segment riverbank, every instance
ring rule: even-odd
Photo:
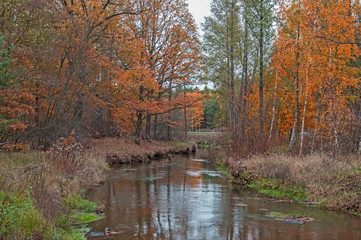
[[[65,139],[61,139],[50,149],[46,152],[37,151],[15,152],[0,152],[0,239],[83,239],[87,229],[85,224],[101,217],[96,213],[97,205],[84,199],[86,190],[95,187],[105,179],[106,173],[109,169],[104,160],[96,158],[91,152],[85,152],[82,145],[78,143],[71,136]]]
[[[131,139],[123,138],[103,138],[101,139],[95,139],[91,141],[91,145],[92,151],[98,158],[105,158],[109,166],[113,167],[117,165],[135,163],[145,163],[155,159],[170,157],[175,154],[188,154],[196,151],[197,145],[193,142],[167,141],[169,142],[159,141],[142,141],[141,145],[137,145]]]
[[[169,157],[173,154],[190,152],[195,150],[195,145],[191,143],[173,142],[151,142],[145,141],[139,146],[129,139],[123,138],[92,139],[87,150],[79,143],[75,142],[74,138],[71,136],[65,139],[61,138],[55,145],[46,152],[35,151],[19,152],[0,152],[0,239],[85,239],[84,235],[88,230],[86,224],[100,218],[102,210],[94,203],[85,200],[87,190],[98,186],[106,177],[111,167],[117,164],[135,162],[146,162],[159,157]],[[111,162],[107,156],[116,156],[124,162]]]
[[[284,154],[274,154],[267,156],[254,156],[239,161],[237,157],[231,157],[224,160],[221,164],[225,167],[219,169],[228,172],[228,176],[232,178],[234,183],[241,184],[253,189],[266,196],[281,200],[302,202],[306,204],[314,204],[322,208],[350,213],[357,215],[361,215],[361,161],[360,157],[354,155],[338,157],[333,157],[322,154],[318,154],[307,156],[302,158],[294,157]],[[239,170],[239,175],[236,179],[232,176],[231,169]],[[232,175],[237,175],[234,171]]]

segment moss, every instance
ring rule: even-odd
[[[90,212],[95,212],[96,208],[97,208],[97,204],[93,202],[91,202],[81,197],[80,195],[75,194],[73,195],[63,199],[63,203],[69,210],[74,211],[81,211],[89,213]]]
[[[260,177],[258,178],[254,178],[254,179],[251,183],[246,186],[248,187],[256,190],[260,193],[274,198],[283,198],[292,199],[298,201],[306,201],[307,197],[303,186],[294,184],[288,184],[284,182],[279,181],[276,179],[271,179]]]
[[[232,177],[230,169],[226,166],[220,163],[218,163],[218,165],[217,170],[226,175],[226,176],[230,178]]]
[[[83,198],[79,195],[74,194],[74,195],[68,197],[62,200],[63,204],[67,207],[71,214],[67,216],[63,216],[58,219],[58,224],[63,226],[62,228],[67,230],[66,233],[75,238],[71,239],[85,239],[84,235],[89,231],[86,225],[88,223],[93,222],[102,218],[104,216],[94,213],[97,208],[97,204],[93,202],[87,200]]]
[[[77,224],[85,224],[93,222],[98,220],[102,218],[103,217],[94,213],[75,213],[70,216],[73,221]]]
[[[95,213],[95,212],[97,208],[97,204],[93,202],[87,200],[83,198],[79,195],[73,195],[62,200],[64,204],[72,214],[70,216],[70,222],[75,225],[80,224],[84,224],[92,222],[101,219],[103,216],[96,214]]]

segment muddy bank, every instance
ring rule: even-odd
[[[92,148],[92,151],[96,152],[96,154],[104,157],[109,166],[114,167],[118,165],[124,164],[128,164],[137,162],[141,162],[145,163],[155,159],[164,158],[170,157],[175,154],[189,154],[196,151],[197,145],[193,142],[183,142],[171,141],[167,142],[157,141],[144,141],[139,145],[135,144],[134,141],[124,138],[105,138],[103,139],[94,139],[91,144]]]

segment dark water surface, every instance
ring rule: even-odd
[[[329,240],[337,239],[346,240],[361,239],[361,218],[334,212],[325,211],[309,206],[287,203],[278,203],[261,199],[255,194],[244,193],[236,186],[232,186],[224,176],[216,171],[214,164],[208,160],[209,156],[206,150],[200,150],[196,156],[177,156],[170,160],[153,161],[149,164],[133,166],[136,170],[132,172],[126,172],[124,168],[112,171],[105,183],[97,189],[91,193],[91,199],[104,205],[106,217],[91,224],[92,231],[88,235],[88,239],[210,239],[245,239],[249,240],[264,239],[288,240],[293,239],[316,240],[320,239]],[[271,212],[276,212],[307,215],[319,220],[301,225],[275,220],[267,216]],[[103,231],[107,225],[120,234],[105,238]]]

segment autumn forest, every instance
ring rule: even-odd
[[[106,179],[112,167],[136,163],[149,163],[154,159],[165,159],[171,161],[176,154],[195,154],[197,147],[209,150],[212,162],[225,176],[215,173],[206,179],[228,177],[233,184],[244,186],[277,199],[314,203],[324,208],[361,215],[361,49],[361,2],[351,0],[211,0],[211,12],[199,26],[190,12],[187,0],[0,0],[0,203],[0,239],[85,239],[86,224],[104,216],[102,208],[86,200],[86,189],[93,189]],[[136,168],[119,173],[132,175]],[[205,166],[208,160],[200,159],[199,166]],[[154,179],[146,182],[144,189],[149,187]],[[184,158],[185,170],[188,161],[196,160]],[[88,213],[86,220],[79,218]]]
[[[205,32],[204,39],[205,58],[210,79],[215,82],[219,94],[227,105],[228,125],[236,148],[244,149],[255,148],[254,151],[261,151],[281,144],[295,153],[301,154],[317,150],[330,151],[334,153],[359,151],[360,135],[360,97],[359,93],[360,81],[359,42],[360,28],[359,24],[360,6],[358,1],[310,1],[306,0],[292,1],[223,1],[219,0],[212,3],[212,16],[207,18],[204,25]]]
[[[34,146],[46,149],[59,137],[68,135],[74,130],[79,137],[91,136],[98,137],[135,133],[137,144],[144,137],[167,137],[168,128],[176,126],[190,126],[199,122],[202,111],[202,95],[197,91],[193,91],[188,87],[195,81],[191,78],[198,70],[201,48],[196,27],[184,1],[19,1],[1,1],[1,104],[1,145],[3,149],[13,150]]]
[[[59,137],[68,135],[74,130],[79,138],[114,136],[134,134],[137,144],[142,139],[169,139],[185,136],[188,131],[196,127],[211,128],[222,128],[229,132],[229,144],[232,149],[241,152],[263,152],[270,148],[283,146],[295,153],[303,154],[318,150],[335,152],[360,152],[361,146],[359,75],[360,28],[359,24],[360,8],[358,1],[324,1],[214,0],[211,6],[211,16],[205,18],[202,28],[204,35],[200,36],[186,1],[159,0],[155,1],[42,1],[5,0],[1,2],[0,28],[1,32],[1,76],[1,128],[0,145],[3,150],[17,150],[29,148],[48,148]],[[210,83],[210,87],[198,90],[197,84]]]

